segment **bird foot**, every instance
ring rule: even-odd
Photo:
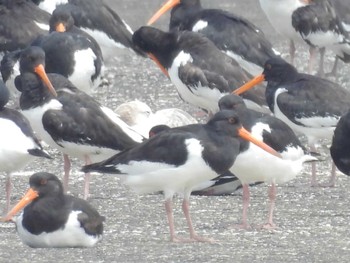
[[[261,229],[271,230],[277,228],[277,226],[273,223],[267,223],[262,225],[261,224]]]

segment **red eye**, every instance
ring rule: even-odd
[[[43,179],[40,181],[40,185],[46,185],[47,183],[47,179]]]
[[[229,123],[232,124],[236,124],[237,123],[237,119],[233,117],[230,117],[228,120]]]

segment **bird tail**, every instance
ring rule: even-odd
[[[53,159],[45,150],[41,149],[37,149],[39,148],[35,149],[32,149],[28,150],[28,153],[34,156],[47,158],[48,159]]]

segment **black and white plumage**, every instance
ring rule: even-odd
[[[70,165],[68,156],[73,156],[83,160],[87,163],[105,159],[120,151],[134,146],[143,140],[143,137],[133,130],[126,124],[111,110],[103,106],[88,95],[75,87],[71,82],[61,75],[55,74],[48,74],[48,78],[43,67],[45,63],[45,53],[40,47],[29,47],[22,52],[20,62],[20,67],[21,75],[16,78],[16,87],[21,91],[20,106],[24,115],[29,119],[35,132],[47,143],[52,147],[57,149],[63,153],[65,157],[65,175],[64,186],[67,187]],[[85,175],[85,199],[88,195],[89,174]],[[49,79],[43,82],[42,77]],[[49,92],[48,87],[51,87]]]
[[[292,15],[294,11],[300,7],[304,6],[308,4],[310,0],[259,0],[261,8],[267,17],[270,23],[275,30],[282,36],[289,40],[289,50],[291,63],[294,64],[295,53],[296,51],[295,43],[304,43],[299,33],[293,28],[292,23]]]
[[[57,8],[61,8],[71,13],[77,27],[91,35],[99,44],[103,52],[103,56],[107,59],[115,56],[115,48],[128,48],[140,55],[144,56],[143,52],[133,45],[132,38],[133,31],[131,28],[114,10],[102,1],[88,0],[32,0],[39,5],[39,7],[48,12],[51,13]]]
[[[22,169],[25,165],[34,159],[34,157],[40,157],[51,158],[43,149],[38,139],[34,133],[27,119],[18,111],[5,107],[9,99],[9,93],[4,83],[0,79],[0,171],[6,173],[6,211],[8,210],[10,203],[10,198],[12,185],[10,176],[12,172]]]
[[[246,82],[249,74],[244,71],[235,60],[221,52],[209,39],[198,33],[188,31],[172,32],[164,32],[158,29],[150,27],[142,27],[134,32],[133,39],[134,43],[147,53],[152,54],[155,58],[168,74],[172,82],[176,87],[180,97],[185,101],[193,105],[203,109],[210,113],[214,113],[218,111],[218,100],[223,96],[230,93],[236,88]],[[250,103],[249,106],[260,108],[264,106],[265,102],[263,94],[259,90],[255,90],[242,96]]]
[[[253,75],[260,73],[267,59],[277,56],[278,54],[272,47],[272,45],[261,30],[246,19],[231,13],[218,9],[203,9],[199,0],[169,0],[149,21],[149,25],[153,23],[163,14],[167,11],[172,8],[169,27],[169,31],[176,30],[186,30],[201,33],[211,40],[221,51],[235,59],[243,69]]]
[[[249,188],[249,184],[264,182],[270,184],[269,195],[268,194],[270,203],[267,224],[263,226],[272,229],[275,225],[273,221],[273,211],[275,206],[276,192],[277,189],[276,184],[288,182],[296,177],[302,171],[304,162],[314,161],[318,160],[309,154],[305,149],[292,129],[285,123],[276,117],[249,109],[245,105],[241,97],[233,94],[224,96],[220,99],[219,104],[220,110],[229,109],[234,111],[240,118],[243,127],[245,128],[257,138],[261,139],[265,143],[275,150],[280,153],[282,158],[276,158],[258,149],[250,143],[249,148],[237,157],[235,164],[231,169],[240,180],[243,186],[243,210],[242,223],[241,227],[246,228],[249,226],[247,220],[247,213],[250,197]]]
[[[172,201],[174,193],[181,193],[184,197],[182,207],[189,227],[191,240],[204,241],[209,241],[198,236],[193,229],[189,211],[189,199],[192,189],[201,182],[210,180],[229,169],[234,163],[235,158],[248,147],[245,141],[254,139],[249,135],[245,136],[237,115],[231,111],[220,111],[206,124],[196,124],[174,128],[160,133],[138,146],[120,153],[105,161],[83,167],[83,171],[97,171],[107,173],[117,174],[123,179],[124,183],[139,193],[145,193],[163,191],[165,198],[165,204],[170,230],[171,241],[179,241],[175,234],[172,210]],[[262,148],[267,146],[258,143]],[[237,139],[240,137],[245,138],[245,140]]]
[[[320,139],[331,139],[335,128],[341,116],[345,114],[350,107],[350,92],[335,83],[319,77],[300,73],[291,65],[282,60],[274,59],[268,61],[262,74],[258,76],[253,80],[242,87],[236,90],[238,94],[265,80],[267,81],[266,96],[266,100],[271,110],[277,118],[281,119],[286,123],[295,131],[302,134],[305,134],[313,152],[315,149],[315,142]],[[316,182],[315,174],[316,175],[315,167],[313,164],[312,179],[311,184],[315,186]],[[335,172],[333,170],[329,186],[335,185]]]
[[[48,33],[49,28],[49,21],[50,15],[46,12],[40,9],[30,1],[24,0],[2,0],[0,3],[0,52],[13,51],[24,48],[40,35]]]
[[[24,207],[23,212],[15,218],[17,232],[23,243],[31,247],[38,248],[63,247],[92,247],[102,239],[103,231],[103,222],[105,218],[99,214],[97,210],[84,200],[68,195],[63,194],[63,186],[57,177],[53,174],[45,172],[40,172],[32,175],[29,181],[30,188],[27,193],[22,199],[7,215],[4,220],[11,220],[14,215]]]
[[[335,10],[329,0],[314,0],[309,5],[301,7],[294,11],[292,17],[292,24],[296,31],[300,33],[301,36],[311,48],[322,48],[319,70],[320,75],[324,75],[324,70],[323,66],[325,49],[330,49],[335,53],[337,57],[345,62],[350,62],[350,38]],[[335,66],[332,71],[335,75],[337,62],[335,62]],[[311,73],[312,65],[309,68],[309,73]]]
[[[330,150],[331,156],[336,167],[343,173],[349,176],[350,174],[350,117],[350,112],[346,112],[340,119],[335,129]]]
[[[346,0],[331,0],[331,2],[336,11],[336,12],[340,19],[343,25],[344,29],[348,32],[350,32],[350,6],[348,1]]]
[[[242,187],[242,185],[238,178],[235,175],[228,171],[225,172],[212,180],[202,182],[195,186],[194,186],[193,190],[192,195],[205,195],[209,196],[222,195],[226,195],[230,194],[234,192]],[[152,127],[149,131],[149,137],[155,136],[161,132],[167,132],[172,128],[169,126],[164,124],[160,124]],[[185,124],[177,127],[181,130],[181,126],[186,126]],[[186,127],[183,129],[186,130]]]

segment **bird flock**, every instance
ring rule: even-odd
[[[303,171],[306,163],[312,163],[311,187],[334,187],[336,183],[336,169],[350,176],[350,91],[337,83],[337,66],[350,62],[350,5],[344,0],[259,0],[260,6],[273,28],[291,44],[289,57],[279,53],[261,29],[242,16],[219,9],[202,7],[200,0],[169,0],[150,17],[147,25],[142,25],[135,31],[110,7],[102,1],[86,0],[1,0],[0,5],[0,51],[2,56],[0,66],[0,169],[6,176],[6,205],[2,223],[15,222],[18,235],[23,243],[31,247],[91,247],[102,239],[105,217],[88,203],[91,172],[120,177],[121,182],[139,194],[162,193],[172,242],[217,242],[213,239],[199,235],[194,228],[190,213],[190,195],[227,195],[242,187],[243,193],[242,222],[235,227],[249,230],[248,212],[251,188],[264,182],[269,185],[268,193],[269,207],[266,224],[261,225],[261,229],[275,229],[274,211],[278,185],[292,180]],[[113,110],[103,105],[94,94],[109,85],[105,74],[118,48],[126,48],[136,56],[146,60],[151,59],[167,78],[182,100],[203,112],[205,119],[199,119],[180,109],[166,109],[155,112],[137,97],[131,102],[126,101]],[[29,190],[15,206],[11,208],[11,174],[22,169],[36,157],[46,158],[48,165],[52,160],[51,151],[62,153],[64,173],[61,180],[50,171],[38,171],[29,178]],[[322,159],[316,144],[324,140],[331,144],[326,154],[332,157],[331,181],[324,185],[318,183],[316,166]],[[72,158],[77,158],[85,164],[79,168],[84,174],[84,200],[68,194]],[[182,208],[189,230],[189,238],[179,237],[174,227],[173,200],[176,195],[183,197]],[[309,46],[310,56],[307,74],[294,67],[296,41]],[[323,63],[326,50],[330,50],[335,57],[334,67],[330,73],[325,72]],[[165,12],[170,12],[169,31],[157,29],[156,22]],[[316,76],[314,68],[315,53],[320,51],[320,63]]]

